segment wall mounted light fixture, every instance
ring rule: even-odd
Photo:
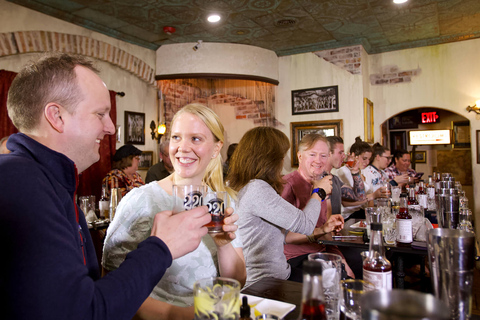
[[[157,140],[157,143],[160,143],[160,140],[165,133],[166,131],[166,127],[165,123],[159,124],[158,127],[156,125],[154,120],[152,120],[150,124],[150,125],[152,140]]]
[[[480,100],[478,100],[474,103],[476,104],[472,106],[467,106],[466,110],[469,112],[473,111],[477,113],[478,114],[480,114]]]

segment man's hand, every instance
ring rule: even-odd
[[[196,249],[200,242],[202,237],[207,234],[208,230],[203,226],[211,221],[211,217],[206,206],[201,206],[188,211],[181,212],[174,215],[172,215],[171,211],[164,211],[157,214],[154,219],[151,235],[160,238],[168,247],[172,255],[173,259],[180,257]]]
[[[313,184],[314,188],[320,188],[324,189],[327,195],[330,194],[331,194],[332,188],[332,175],[328,175],[318,181],[313,181]]]
[[[342,230],[344,226],[344,218],[339,214],[332,214],[325,223],[322,227],[324,232],[328,233],[333,231],[338,232]]]

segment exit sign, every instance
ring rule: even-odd
[[[439,117],[436,112],[423,112],[425,113],[421,113],[421,117],[422,123],[436,123]]]

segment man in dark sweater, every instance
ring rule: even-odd
[[[10,88],[7,104],[9,116],[20,133],[10,136],[7,146],[12,153],[0,156],[0,242],[3,246],[0,268],[0,309],[4,319],[131,319],[175,258],[194,250],[207,230],[203,225],[211,220],[205,207],[172,216],[170,211],[156,214],[151,235],[129,254],[123,264],[116,270],[101,278],[93,245],[83,213],[74,202],[79,173],[99,160],[99,145],[103,138],[114,133],[115,129],[109,115],[110,107],[109,92],[90,62],[82,57],[63,54],[53,54],[27,66],[17,75]],[[172,313],[176,311],[174,306],[165,313]]]

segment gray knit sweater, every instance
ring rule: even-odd
[[[298,233],[311,234],[314,229],[320,213],[321,203],[314,199],[309,201],[303,211],[298,209],[281,197],[269,184],[262,180],[252,180],[238,193],[237,212],[240,218],[238,224],[243,243],[243,250],[246,262],[247,276],[246,286],[264,277],[273,277],[286,280],[290,274],[290,267],[287,262],[283,250],[286,230]]]

